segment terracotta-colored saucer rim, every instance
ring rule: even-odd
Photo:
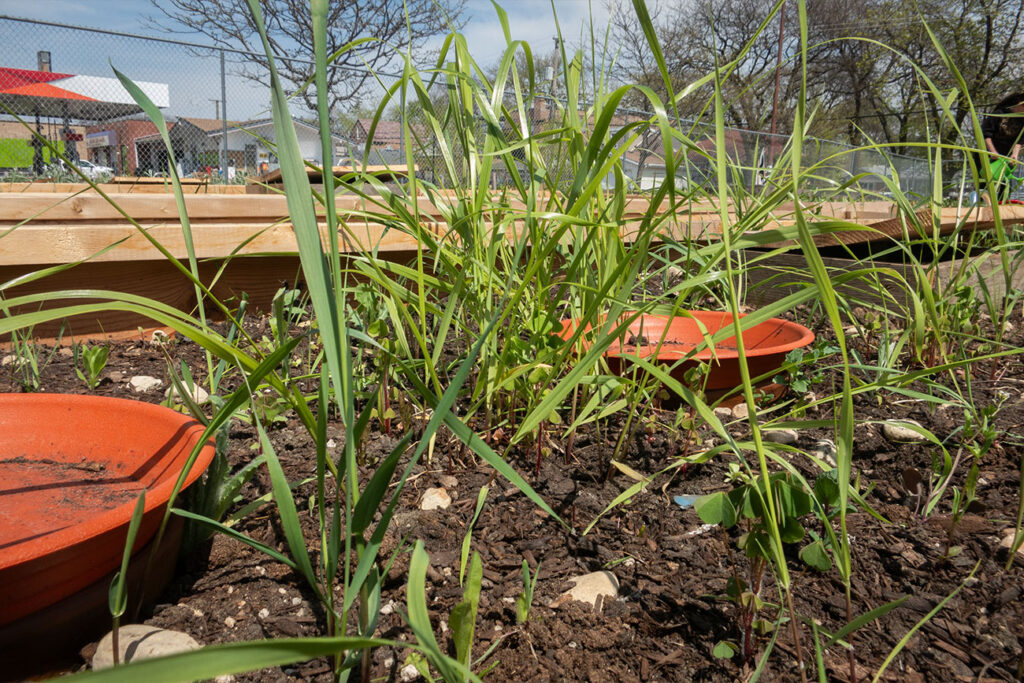
[[[717,360],[730,360],[739,358],[735,348],[714,347],[706,347],[692,354],[693,344],[688,342],[685,349],[681,349],[682,344],[666,341],[659,346],[652,338],[652,343],[643,346],[634,351],[628,352],[617,349],[608,349],[604,355],[611,357],[634,357],[645,358],[657,355],[657,359],[671,361],[685,359],[698,361]],[[776,325],[780,331],[785,330],[795,333],[793,340],[780,344],[745,348],[745,357],[754,358],[787,353],[793,349],[805,347],[813,343],[815,336],[813,332],[800,324],[780,318],[770,318],[753,327]],[[717,311],[685,311],[688,315],[674,316],[680,318],[693,318],[704,322],[708,320],[719,321],[729,313]],[[560,337],[567,340],[575,331],[575,319],[561,320],[563,327]],[[654,314],[643,314],[636,319],[645,318],[670,322],[670,316]],[[633,313],[624,313],[622,317],[627,317]],[[741,319],[747,314],[740,314]]]
[[[119,398],[60,394],[0,394],[0,411],[12,410],[15,404],[49,404],[57,415],[60,410],[88,409],[130,413],[125,419],[152,421],[170,426],[169,434],[179,434],[178,439],[187,442],[196,442],[202,434],[203,426],[190,417],[159,405]],[[80,544],[127,523],[131,518],[136,502],[132,500],[82,522],[6,548],[0,554],[0,569],[32,561],[56,551]],[[179,475],[175,474],[160,481],[154,486],[146,490],[145,514],[149,514],[167,503]],[[194,482],[207,469],[216,451],[211,440],[201,449],[182,486],[182,491]]]

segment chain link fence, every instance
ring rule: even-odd
[[[268,87],[260,79],[261,70],[246,53],[173,40],[0,16],[0,174],[8,179],[76,179],[55,151],[96,181],[115,176],[164,176],[169,159],[156,125],[145,116],[114,75],[111,65],[136,83],[164,113],[180,176],[224,183],[240,183],[276,169]],[[412,143],[413,170],[421,179],[441,185],[466,182],[467,168],[445,169],[440,141],[414,113],[406,123],[393,105],[374,128],[371,117],[332,111],[335,165],[363,164],[405,174],[410,151],[402,129],[407,122]],[[929,194],[932,176],[926,160],[868,150],[857,150],[831,141],[805,140],[802,165],[815,168],[808,186],[831,190],[846,186],[852,192],[884,197],[897,184],[904,193]],[[754,190],[772,181],[772,167],[783,151],[788,139],[759,132],[727,129],[724,144],[734,170],[731,180]],[[694,144],[686,149],[673,141],[677,186],[714,185],[715,134],[708,124],[683,120],[675,122]],[[621,155],[623,172],[635,191],[647,191],[660,185],[666,177],[665,146],[656,127],[640,128],[642,132]],[[317,121],[301,96],[292,98],[292,113],[304,157],[320,165],[321,145]],[[529,101],[527,129],[534,133],[556,127],[565,103],[545,94]],[[362,104],[376,106],[395,77],[379,73],[374,85],[363,89]],[[651,119],[648,113],[620,109],[612,123],[614,129]],[[552,151],[548,171],[570,181],[572,169],[558,167],[566,162]],[[510,182],[509,170],[499,168],[490,181],[497,186]],[[444,137],[449,147],[460,144],[451,126]],[[502,121],[510,135],[518,121]]]

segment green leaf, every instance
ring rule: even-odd
[[[825,473],[816,478],[814,485],[814,493],[816,498],[821,505],[826,508],[837,505],[839,501],[839,487],[834,474],[829,473]]]
[[[280,463],[261,423],[257,423],[257,431],[269,474],[281,524],[290,553],[298,569],[314,591],[319,594],[320,588],[315,575],[306,546],[298,513],[291,490]]]
[[[460,680],[461,676],[456,673],[457,669],[450,666],[453,662],[442,653],[434,635],[428,611],[425,586],[427,569],[429,565],[429,557],[424,548],[422,541],[417,541],[413,551],[408,572],[407,595],[407,621],[427,659],[440,670],[446,681]]]
[[[718,659],[731,659],[738,652],[738,648],[734,644],[727,641],[719,641],[714,647],[712,655]]]
[[[207,646],[201,649],[179,654],[132,662],[115,668],[72,675],[69,679],[110,683],[136,683],[141,680],[150,683],[178,683],[182,681],[205,680],[221,675],[240,673],[311,660],[318,657],[335,655],[350,650],[387,646],[411,648],[408,643],[378,639],[346,637],[326,638],[275,639]]]
[[[394,472],[401,456],[406,450],[415,432],[409,430],[394,448],[387,458],[379,464],[356,504],[352,518],[352,531],[356,534],[362,534],[372,521],[374,516],[386,494]]]
[[[143,489],[138,498],[130,520],[123,552],[121,567],[112,581],[108,594],[108,606],[112,617],[117,618],[123,615],[126,609],[127,601],[126,585],[128,566],[133,552],[135,541],[145,510],[145,489]]]
[[[460,587],[463,583],[464,575],[468,561],[473,529],[480,514],[489,491],[489,487],[483,486],[478,493],[478,496],[474,513],[467,527],[466,533],[463,539],[461,547],[459,571],[459,579]]]
[[[832,560],[825,548],[823,542],[819,539],[807,545],[799,551],[799,558],[812,568],[824,572],[830,570],[832,566]]]
[[[784,522],[779,528],[780,538],[785,543],[796,543],[804,539],[805,531],[797,517],[787,517]]]
[[[858,616],[830,637],[828,641],[824,644],[824,648],[829,648],[834,644],[843,640],[850,634],[870,622],[880,618],[892,610],[901,605],[911,596],[905,595]]]
[[[457,660],[468,668],[470,663],[475,626],[478,610],[482,579],[482,566],[479,553],[473,552],[467,583],[462,602],[453,609],[449,618],[449,625],[452,631],[452,639],[455,646]]]
[[[701,520],[708,524],[721,524],[726,528],[732,527],[737,522],[737,510],[726,494],[722,492],[717,492],[709,495],[699,497],[695,504],[695,508]]]

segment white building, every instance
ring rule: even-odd
[[[229,164],[248,174],[252,174],[274,169],[279,166],[277,158],[268,143],[274,143],[276,139],[272,118],[235,123],[227,129],[227,145]],[[322,161],[320,132],[318,127],[293,118],[300,151],[305,160],[321,165]],[[221,149],[223,129],[206,132],[210,151]],[[335,148],[343,141],[339,136],[333,136]]]

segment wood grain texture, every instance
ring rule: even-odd
[[[67,189],[62,192],[0,191],[0,284],[49,265],[87,261],[69,271],[5,292],[6,296],[70,288],[114,289],[151,297],[185,310],[192,307],[193,286],[172,267],[147,237],[159,243],[175,258],[184,259],[187,253],[174,198],[171,194],[116,193],[111,196],[115,204],[93,191],[83,192]],[[215,293],[226,300],[247,292],[255,305],[266,305],[283,280],[293,280],[298,267],[297,248],[284,195],[202,194],[185,196],[197,257],[204,260],[201,269],[206,282],[227,259],[229,264]],[[342,195],[335,200],[344,228],[341,238],[342,248],[350,252],[372,249],[386,259],[403,260],[418,247],[418,237],[400,229],[381,199]],[[818,246],[916,238],[914,223],[896,215],[892,205],[884,202],[826,203],[804,208],[808,221],[845,221],[856,229],[817,237]],[[710,202],[663,207],[662,237],[710,242],[718,239],[722,230],[720,209]],[[456,249],[456,233],[443,219],[451,193],[440,192],[431,199],[420,197],[416,208],[421,218],[421,228]],[[939,210],[937,230],[944,235],[957,229],[988,230],[994,226],[992,207],[980,207],[969,213],[954,207]],[[608,224],[629,242],[641,227],[649,208],[646,197],[628,196],[620,221]],[[79,330],[125,330],[149,323],[124,314],[112,313],[92,321],[72,321]],[[525,227],[521,217],[526,207],[513,199],[503,212],[492,211],[484,220],[497,222],[511,239]],[[766,216],[762,230],[794,225],[794,206],[782,204]],[[1024,206],[1000,206],[1003,225],[1024,224]],[[917,214],[920,224],[932,227],[932,216],[928,211]],[[571,231],[585,231],[593,228],[580,224]],[[729,211],[727,221],[737,220],[735,212]]]
[[[126,292],[153,299],[185,312],[195,311],[196,305],[194,288],[189,279],[166,260],[85,263],[37,281],[11,288],[5,292],[6,298],[68,290],[99,289]],[[217,279],[217,273],[225,263],[221,259],[199,263],[200,277],[204,283],[216,282],[212,288],[214,296],[234,310],[245,294],[248,300],[247,311],[268,313],[275,293],[286,284],[290,287],[301,286],[301,271],[299,259],[295,254],[253,257],[237,257],[229,261]],[[128,332],[154,326],[154,322],[146,317],[122,311],[105,311],[97,315],[79,316],[39,326],[31,331],[34,337],[52,339],[58,337],[92,338],[110,332]],[[0,282],[6,282],[25,273],[25,268],[18,266],[0,266]],[[47,300],[40,308],[45,309],[87,302],[81,299],[62,299],[55,296]],[[388,259],[402,263],[409,263],[415,255],[411,252],[394,251],[388,254]],[[209,305],[207,310],[212,320],[221,319]],[[39,308],[23,308],[12,313],[30,312]]]

